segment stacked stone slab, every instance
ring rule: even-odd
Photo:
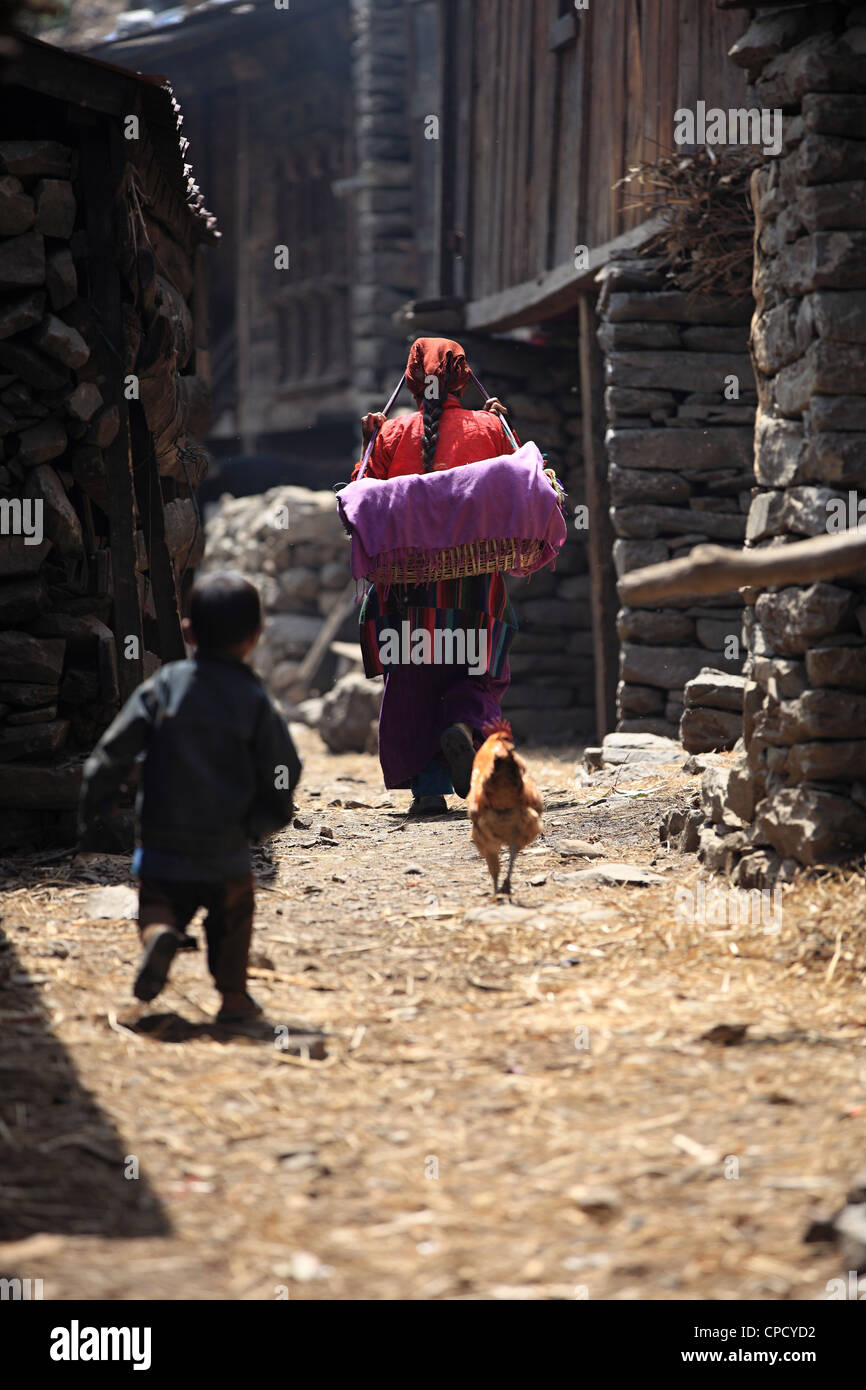
[[[756,393],[747,347],[750,303],[689,295],[671,286],[658,260],[633,256],[610,263],[601,273],[599,341],[605,355],[607,438],[611,511],[615,532],[614,559],[618,576],[640,567],[685,555],[699,542],[742,545],[752,483],[752,448]],[[714,598],[684,598],[657,608],[623,609],[618,616],[621,657],[617,728],[676,737],[683,708],[683,686],[706,665],[738,673],[742,599],[734,593]]]
[[[756,224],[752,342],[759,396],[754,467],[759,488],[749,511],[747,535],[750,545],[781,545],[858,522],[857,506],[866,489],[866,5],[812,5],[798,10],[794,27],[784,13],[761,16],[737,46],[735,56],[749,68],[758,104],[786,110],[784,152],[753,174],[752,195]],[[732,833],[743,882],[775,874],[785,859],[807,864],[849,856],[866,846],[866,581],[856,577],[748,594],[745,627],[749,649],[744,725],[745,750],[717,798],[717,828],[740,818]]]
[[[684,710],[680,725],[680,739],[685,749],[692,754],[733,748],[742,733],[742,717],[744,694],[747,683],[745,677],[705,668],[696,677],[686,683],[684,690]]]

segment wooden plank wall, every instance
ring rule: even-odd
[[[459,202],[456,216],[468,224],[442,230],[468,234],[464,294],[476,300],[527,280],[571,259],[575,244],[602,245],[642,220],[639,210],[623,210],[624,192],[612,188],[629,166],[671,148],[674,110],[702,99],[717,106],[741,105],[745,100],[745,76],[725,55],[744,27],[741,13],[716,11],[711,0],[608,0],[578,15],[577,35],[552,48],[552,28],[569,7],[551,0],[456,0],[456,28],[472,45],[472,61],[461,60],[461,73],[474,72],[471,101],[462,87],[453,119],[456,186],[471,182],[472,196]]]

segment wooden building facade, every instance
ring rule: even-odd
[[[575,264],[575,247],[587,246],[595,269],[642,219],[617,184],[631,166],[673,149],[674,112],[704,99],[708,105],[739,106],[745,97],[744,77],[727,59],[727,51],[739,33],[740,20],[701,0],[611,0],[579,10],[568,0],[417,0],[409,6],[415,31],[435,43],[439,68],[436,92],[428,84],[424,95],[443,116],[436,196],[437,226],[428,237],[434,248],[424,292],[455,293],[467,303],[467,326],[486,329],[504,327],[574,306],[573,295],[590,277]],[[410,92],[423,86],[411,76]]]

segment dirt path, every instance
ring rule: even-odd
[[[675,890],[698,882],[695,860],[659,849],[656,828],[664,808],[685,803],[698,784],[673,768],[641,783],[575,786],[576,751],[531,752],[530,765],[547,798],[546,839],[518,861],[514,907],[495,907],[461,808],[444,822],[402,826],[405,794],[384,794],[373,758],[326,756],[315,734],[303,734],[302,822],[274,842],[275,873],[259,891],[253,987],[274,1025],[324,1032],[327,1057],[295,1056],[269,1039],[229,1038],[209,1028],[215,1003],[200,953],[178,957],[171,985],[149,1011],[128,1005],[137,944],[132,922],[93,919],[92,880],[129,884],[126,859],[5,864],[0,907],[7,948],[0,955],[0,1196],[0,1275],[43,1278],[45,1298],[312,1299],[375,1298],[818,1299],[838,1271],[833,1253],[801,1241],[810,1213],[835,1204],[861,1164],[866,1120],[866,1007],[863,1002],[862,879],[786,889],[781,929],[684,921]],[[607,859],[644,865],[660,879],[649,886],[593,887],[567,876]],[[741,1042],[728,1046],[702,1037],[717,1025],[749,1025]],[[593,840],[603,859],[574,857],[563,840]]]

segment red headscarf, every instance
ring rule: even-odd
[[[419,338],[411,345],[405,374],[407,384],[416,400],[420,402],[424,396],[427,379],[432,376],[437,378],[441,384],[448,380],[448,390],[460,396],[471,378],[463,347],[455,341],[443,338]]]

